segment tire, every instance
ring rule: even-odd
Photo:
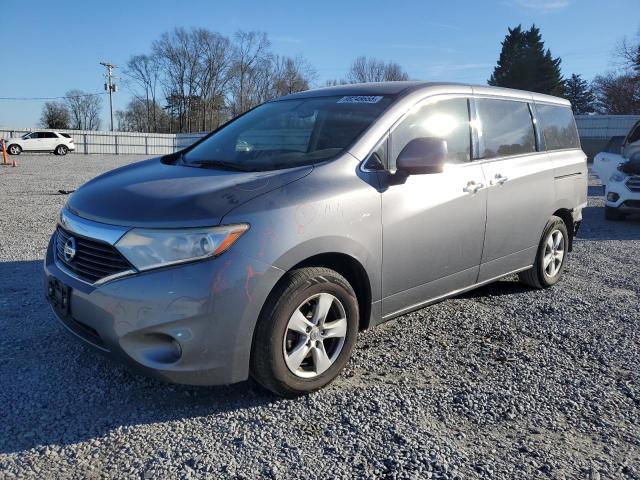
[[[617,221],[621,221],[625,219],[626,215],[618,210],[617,208],[605,206],[605,218],[606,220]]]
[[[519,280],[523,283],[533,288],[540,289],[551,287],[559,281],[566,264],[569,242],[569,237],[566,225],[562,219],[556,216],[552,216],[545,227],[538,249],[533,267],[530,269],[519,273]]]
[[[250,367],[251,375],[260,385],[278,395],[291,398],[320,389],[336,378],[348,361],[355,345],[359,322],[358,304],[355,292],[347,280],[337,272],[324,267],[307,267],[288,272],[273,290],[264,306],[256,326],[253,338]],[[325,322],[319,319],[321,311],[326,311]]]
[[[22,149],[19,145],[13,144],[7,148],[7,152],[11,155],[20,155],[21,151],[22,153]]]
[[[58,145],[54,151],[55,154],[58,155],[64,156],[65,155],[68,153],[68,147],[64,145]]]

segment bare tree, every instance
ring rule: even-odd
[[[636,35],[635,39],[630,39],[625,36],[619,41],[614,52],[615,57],[618,59],[622,68],[633,72],[637,75],[640,75],[640,30]]]
[[[360,56],[354,60],[347,75],[347,79],[351,83],[378,82],[387,81],[395,81],[408,80],[408,75],[399,64],[392,62],[385,63],[384,61],[373,58],[368,58],[364,56]]]
[[[196,93],[200,71],[200,51],[201,47],[194,39],[193,31],[189,32],[183,28],[177,28],[172,32],[163,34],[160,39],[154,42],[152,47],[154,55],[159,59],[164,71],[163,82],[167,96],[171,96],[178,100],[177,111],[179,122],[179,131],[191,131],[192,106]]]
[[[602,114],[625,115],[635,115],[640,114],[640,76],[629,73],[624,73],[618,74],[610,72],[595,78],[592,84],[592,88],[596,96],[597,111]]]
[[[232,112],[234,116],[243,113],[259,103],[264,92],[265,76],[270,66],[272,59],[272,55],[270,51],[270,42],[265,32],[249,31],[238,31],[235,35],[236,42],[234,56],[232,90],[231,94]]]
[[[153,107],[156,103],[156,94],[160,71],[159,63],[156,57],[152,55],[142,54],[132,56],[127,62],[124,74],[136,84],[143,89],[146,108],[146,121],[142,131],[153,132],[157,131],[157,118],[156,111]]]
[[[151,110],[151,116],[157,120],[155,132],[169,132],[169,120],[167,112],[157,103],[151,103],[141,99],[133,99],[128,105],[126,110],[116,112],[116,117],[119,131],[125,131],[142,132],[146,128],[149,112],[147,111]]]
[[[303,57],[274,56],[267,34],[263,32],[237,32],[232,39],[204,28],[189,29],[178,28],[164,34],[152,44],[152,54],[135,55],[129,59],[125,71],[136,100],[140,102],[130,104],[124,112],[118,114],[119,123],[125,128],[159,131],[165,127],[161,124],[158,106],[159,98],[165,102],[163,112],[170,121],[169,128],[175,131],[187,131],[215,129],[230,118],[274,97],[308,89],[315,78],[315,70]],[[146,112],[143,123],[140,116],[141,111]]]
[[[63,102],[46,102],[43,107],[40,123],[42,127],[52,129],[68,129],[70,120],[69,111],[67,107]]]
[[[201,121],[201,130],[206,131],[208,126],[216,129],[223,121],[223,112],[225,105],[225,92],[231,77],[231,71],[233,59],[233,54],[230,41],[227,37],[205,29],[198,29],[193,32],[196,41],[201,47],[201,52],[198,85],[199,95],[201,99],[202,116]],[[207,111],[210,112],[210,122],[207,124]]]
[[[299,56],[293,58],[280,56],[276,56],[273,61],[272,70],[273,96],[277,97],[310,89],[311,82],[316,78],[315,70],[303,57]]]
[[[87,130],[98,130],[100,125],[100,115],[102,104],[101,99],[99,96],[75,89],[68,92],[65,96],[65,102],[69,112],[70,118],[70,125],[72,129]]]

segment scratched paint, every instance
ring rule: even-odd
[[[297,228],[297,233],[301,234],[305,233],[305,228],[313,222],[317,216],[317,207],[313,204],[308,204],[300,204],[296,207],[294,216]]]

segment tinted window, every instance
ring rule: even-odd
[[[230,123],[194,147],[183,156],[186,164],[204,164],[208,162],[224,162],[242,170],[254,171],[280,169],[321,162],[333,158],[353,143],[356,138],[367,129],[392,101],[392,97],[380,96],[336,96],[287,100],[265,103]]]
[[[41,138],[39,133],[37,132],[32,132],[28,138],[31,139],[36,139]]]
[[[426,105],[412,112],[394,129],[391,139],[391,156],[395,165],[395,160],[408,142],[416,138],[425,137],[434,137],[444,139],[447,143],[449,163],[461,163],[470,161],[471,143],[471,133],[468,100],[463,98],[454,98],[440,101]]]
[[[544,105],[536,104],[537,113],[541,126],[547,150],[556,150],[580,147],[579,138],[571,107]]]
[[[69,139],[72,137],[68,134],[64,133],[60,133],[61,136],[66,138]]]
[[[52,132],[41,132],[40,134],[40,138],[58,138],[56,134]]]
[[[535,152],[536,148],[534,128],[529,108],[527,103],[508,100],[486,99],[477,99],[477,111],[481,127],[482,134],[480,140],[480,146],[481,150],[479,158],[490,158]]]

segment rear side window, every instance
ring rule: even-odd
[[[40,137],[41,138],[58,138],[56,134],[52,132],[41,132]]]
[[[444,139],[447,143],[449,163],[462,163],[470,161],[471,147],[471,135],[468,99],[464,98],[453,98],[430,103],[410,113],[401,122],[394,130],[391,137],[391,157],[394,163],[391,167],[395,169],[395,160],[403,149],[411,140],[422,137],[434,137]]]
[[[537,104],[536,108],[546,145],[546,150],[556,150],[576,148],[580,148],[580,142],[573,114],[570,107],[551,105],[545,105]]]
[[[513,155],[531,153],[536,151],[535,134],[531,114],[527,103],[509,100],[487,99],[476,99],[478,117],[480,122],[482,134],[480,138],[480,153],[479,158],[484,159]]]
[[[60,133],[61,136],[65,138],[69,139],[72,137],[68,134],[64,133]]]

